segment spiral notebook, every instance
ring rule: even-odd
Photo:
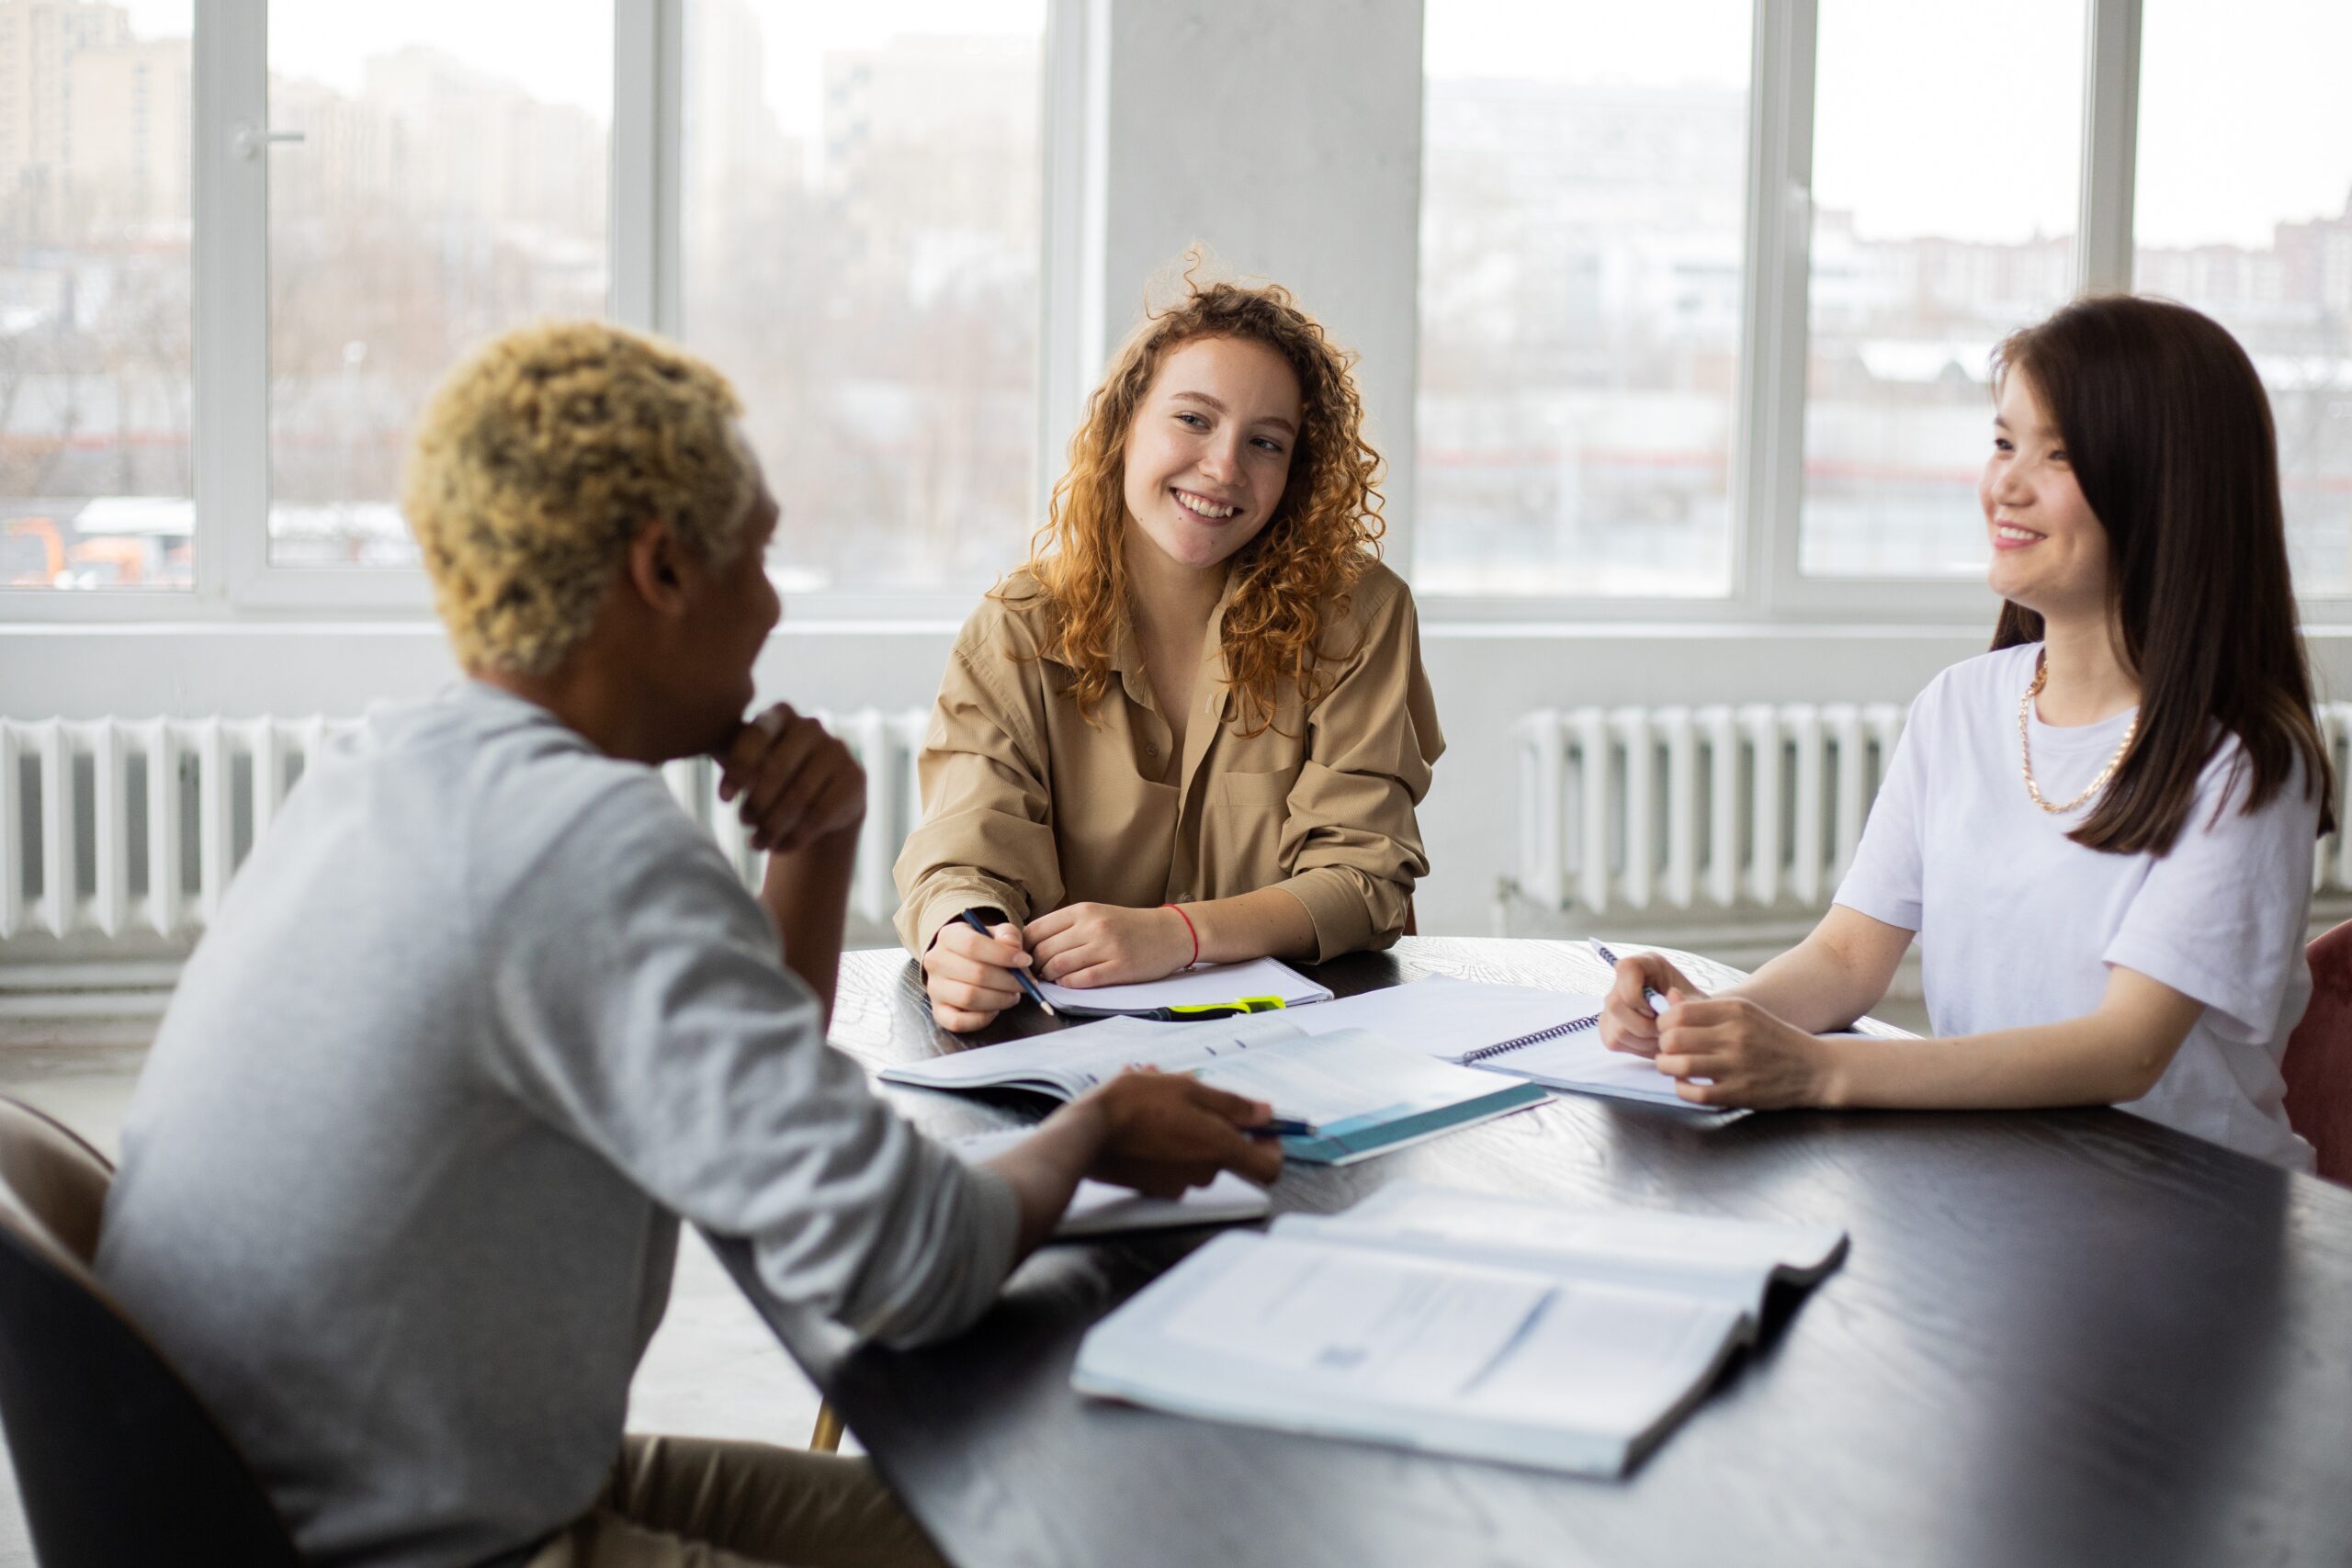
[[[1298,1012],[1290,1021],[1308,1034],[1343,1028],[1368,1028],[1443,1060],[1510,1076],[1555,1089],[1642,1100],[1714,1117],[1728,1112],[1692,1105],[1675,1095],[1675,1080],[1657,1072],[1646,1058],[1606,1050],[1597,1033],[1602,996],[1432,976],[1406,985],[1347,998]]]

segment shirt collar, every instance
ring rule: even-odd
[[[1132,617],[1122,604],[1115,625],[1110,664],[1130,700],[1156,710],[1156,700],[1151,693]],[[1227,673],[1222,649],[1222,623],[1237,593],[1243,573],[1228,570],[1221,593],[1212,610],[1205,634],[1206,658],[1213,666],[1214,678],[1222,682]]]

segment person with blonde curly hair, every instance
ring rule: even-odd
[[[987,597],[956,642],[919,761],[924,818],[898,860],[899,934],[922,964],[935,1020],[954,1031],[978,1029],[1019,998],[1015,968],[1076,987],[1153,980],[1198,963],[1273,956],[1318,961],[1396,940],[1428,864],[1415,815],[1442,747],[1409,590],[1379,558],[1381,459],[1365,440],[1353,361],[1282,288],[1188,278],[1182,299],[1147,316],[1092,396],[1028,563]]]
[[[596,322],[512,333],[456,368],[426,408],[407,478],[407,506],[466,678],[435,701],[381,707],[306,773],[184,971],[134,1097],[106,1214],[97,1273],[196,1387],[266,1487],[306,1561],[443,1568],[489,1562],[565,1568],[770,1562],[936,1564],[938,1556],[864,1460],[750,1443],[623,1435],[632,1373],[666,1305],[681,1219],[745,1242],[763,1290],[886,1343],[916,1344],[961,1331],[985,1310],[1012,1266],[1051,1232],[1084,1175],[1172,1194],[1227,1168],[1271,1180],[1280,1147],[1246,1133],[1272,1111],[1181,1075],[1125,1074],[1053,1115],[1018,1148],[975,1167],[904,1122],[824,1041],[865,792],[858,763],[822,727],[779,703],[750,718],[753,660],[781,612],[763,560],[778,517],[722,377],[671,346]],[[767,863],[757,897],[669,796],[657,766],[707,753]]]

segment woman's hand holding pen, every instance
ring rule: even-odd
[[[1616,960],[1612,983],[1601,1010],[1599,1030],[1602,1043],[1610,1050],[1654,1057],[1659,1050],[1660,1023],[1650,997],[1678,992],[1690,998],[1704,998],[1707,994],[1693,985],[1671,963],[1656,953],[1640,953]]]
[[[1171,908],[1136,908],[1084,901],[1066,906],[1032,920],[1026,930],[1039,974],[1045,979],[1076,987],[1146,982],[1163,978],[1191,965],[1200,948],[1188,918]]]
[[[1021,927],[1007,920],[982,933],[958,919],[944,922],[921,958],[935,1023],[953,1032],[968,1032],[985,1027],[1002,1010],[1019,1002],[1023,993],[1012,971],[1031,966],[1031,955],[1023,949]]]
[[[1670,962],[1652,953],[1620,958],[1601,1014],[1600,1036],[1607,1048],[1651,1057],[1658,1071],[1677,1080],[1677,1096],[1697,1105],[1766,1109],[1831,1103],[1831,1047],[1743,997],[1711,998],[1690,982]]]

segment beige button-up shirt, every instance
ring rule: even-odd
[[[900,940],[920,955],[940,927],[967,908],[996,907],[1022,923],[1071,901],[1144,907],[1220,898],[1278,886],[1303,903],[1317,932],[1317,960],[1392,942],[1402,931],[1413,886],[1430,868],[1414,813],[1444,746],[1419,652],[1416,607],[1403,580],[1375,562],[1352,589],[1350,613],[1325,634],[1337,679],[1309,705],[1286,682],[1271,728],[1245,736],[1218,636],[1232,585],[1210,619],[1181,756],[1148,680],[1132,627],[1122,626],[1113,663],[1117,678],[1089,725],[1069,693],[1076,672],[1046,656],[1048,603],[1023,571],[970,616],[952,651],[918,765],[924,818],[896,862]]]

